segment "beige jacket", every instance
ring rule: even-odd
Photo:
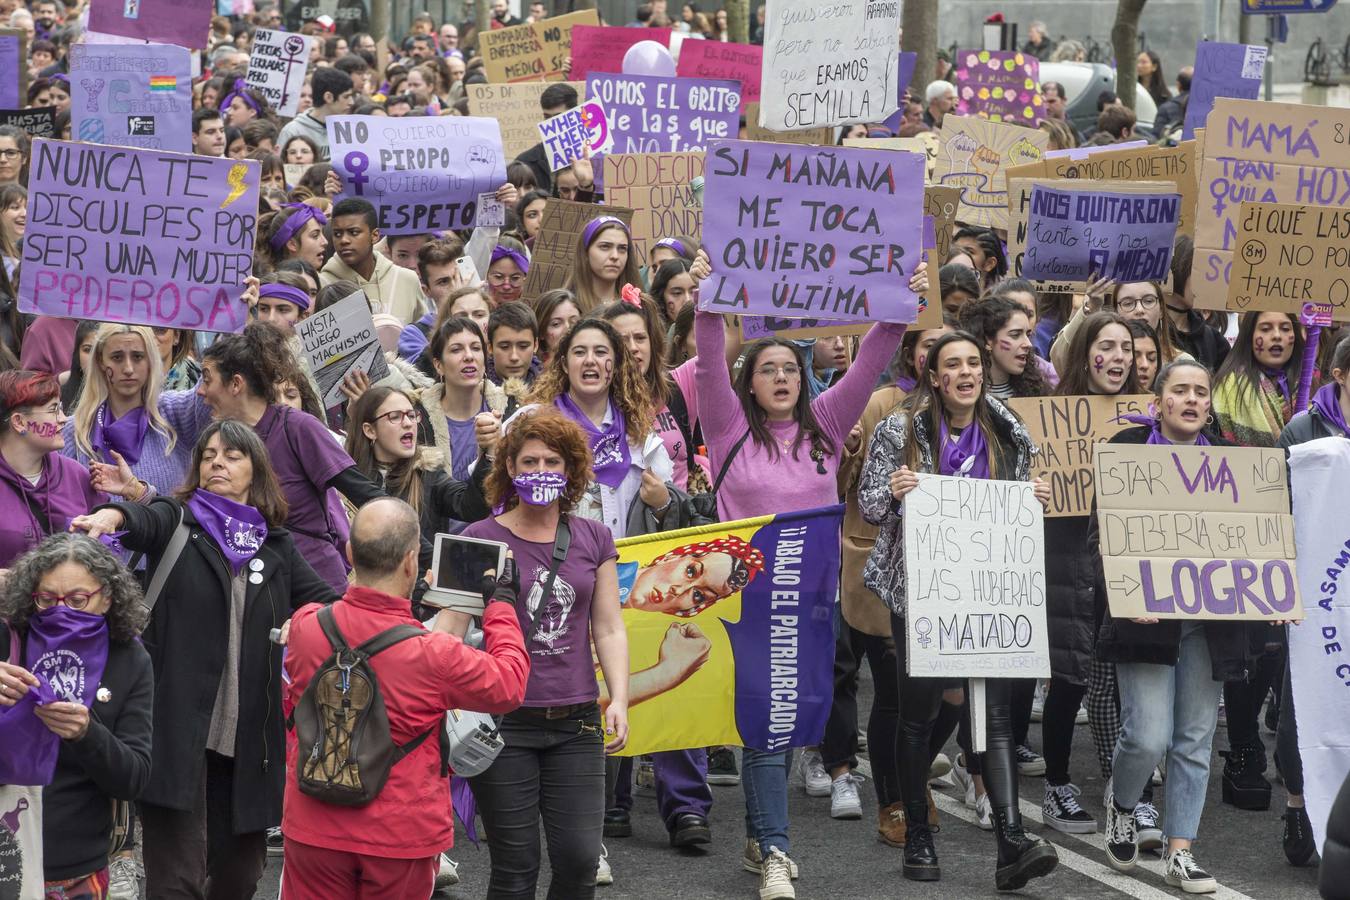
[[[321,286],[326,286],[340,280],[351,281],[365,291],[373,313],[383,313],[395,316],[405,325],[412,324],[428,310],[417,274],[410,270],[394,265],[388,258],[377,252],[374,256],[375,263],[370,281],[363,279],[337,256],[333,256],[324,266],[320,273]]]
[[[452,453],[447,424],[445,415],[440,411],[444,385],[438,382],[432,384],[421,392],[419,398],[426,415],[426,419],[434,439],[434,447],[441,453],[442,467],[448,477],[452,472]],[[484,381],[485,397],[490,410],[503,415],[507,405],[507,396],[502,388],[489,381]]]

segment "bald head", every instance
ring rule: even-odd
[[[369,584],[399,576],[409,554],[413,554],[413,574],[416,570],[416,558],[419,547],[420,525],[417,513],[405,501],[387,497],[371,501],[359,509],[351,523],[349,546],[351,561],[358,581]]]

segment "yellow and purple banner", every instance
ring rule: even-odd
[[[831,706],[834,650],[834,609],[838,583],[842,506],[835,506],[694,528],[619,541],[619,581],[630,654],[630,737],[623,755],[731,744],[772,751],[818,743]]]

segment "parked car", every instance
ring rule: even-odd
[[[1067,104],[1067,118],[1080,133],[1095,129],[1098,114],[1096,100],[1102,90],[1116,90],[1116,70],[1110,66],[1100,63],[1041,63],[1039,70],[1041,83],[1053,81],[1064,85]],[[1151,136],[1156,114],[1156,106],[1151,96],[1141,86],[1136,92],[1135,110],[1138,128],[1146,129]]]

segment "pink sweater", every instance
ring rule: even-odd
[[[839,502],[836,475],[844,442],[853,426],[858,422],[877,381],[902,340],[906,326],[878,322],[864,337],[857,357],[841,380],[810,403],[812,412],[823,431],[833,441],[837,451],[824,459],[824,473],[819,473],[805,442],[796,449],[773,457],[751,437],[734,457],[718,496],[720,519],[726,521],[832,505]],[[749,427],[725,362],[723,325],[719,314],[700,312],[696,314],[695,332],[697,348],[696,370],[699,389],[699,415],[713,473],[718,471],[727,454]],[[780,442],[794,440],[801,430],[795,421],[768,423],[771,434]]]

